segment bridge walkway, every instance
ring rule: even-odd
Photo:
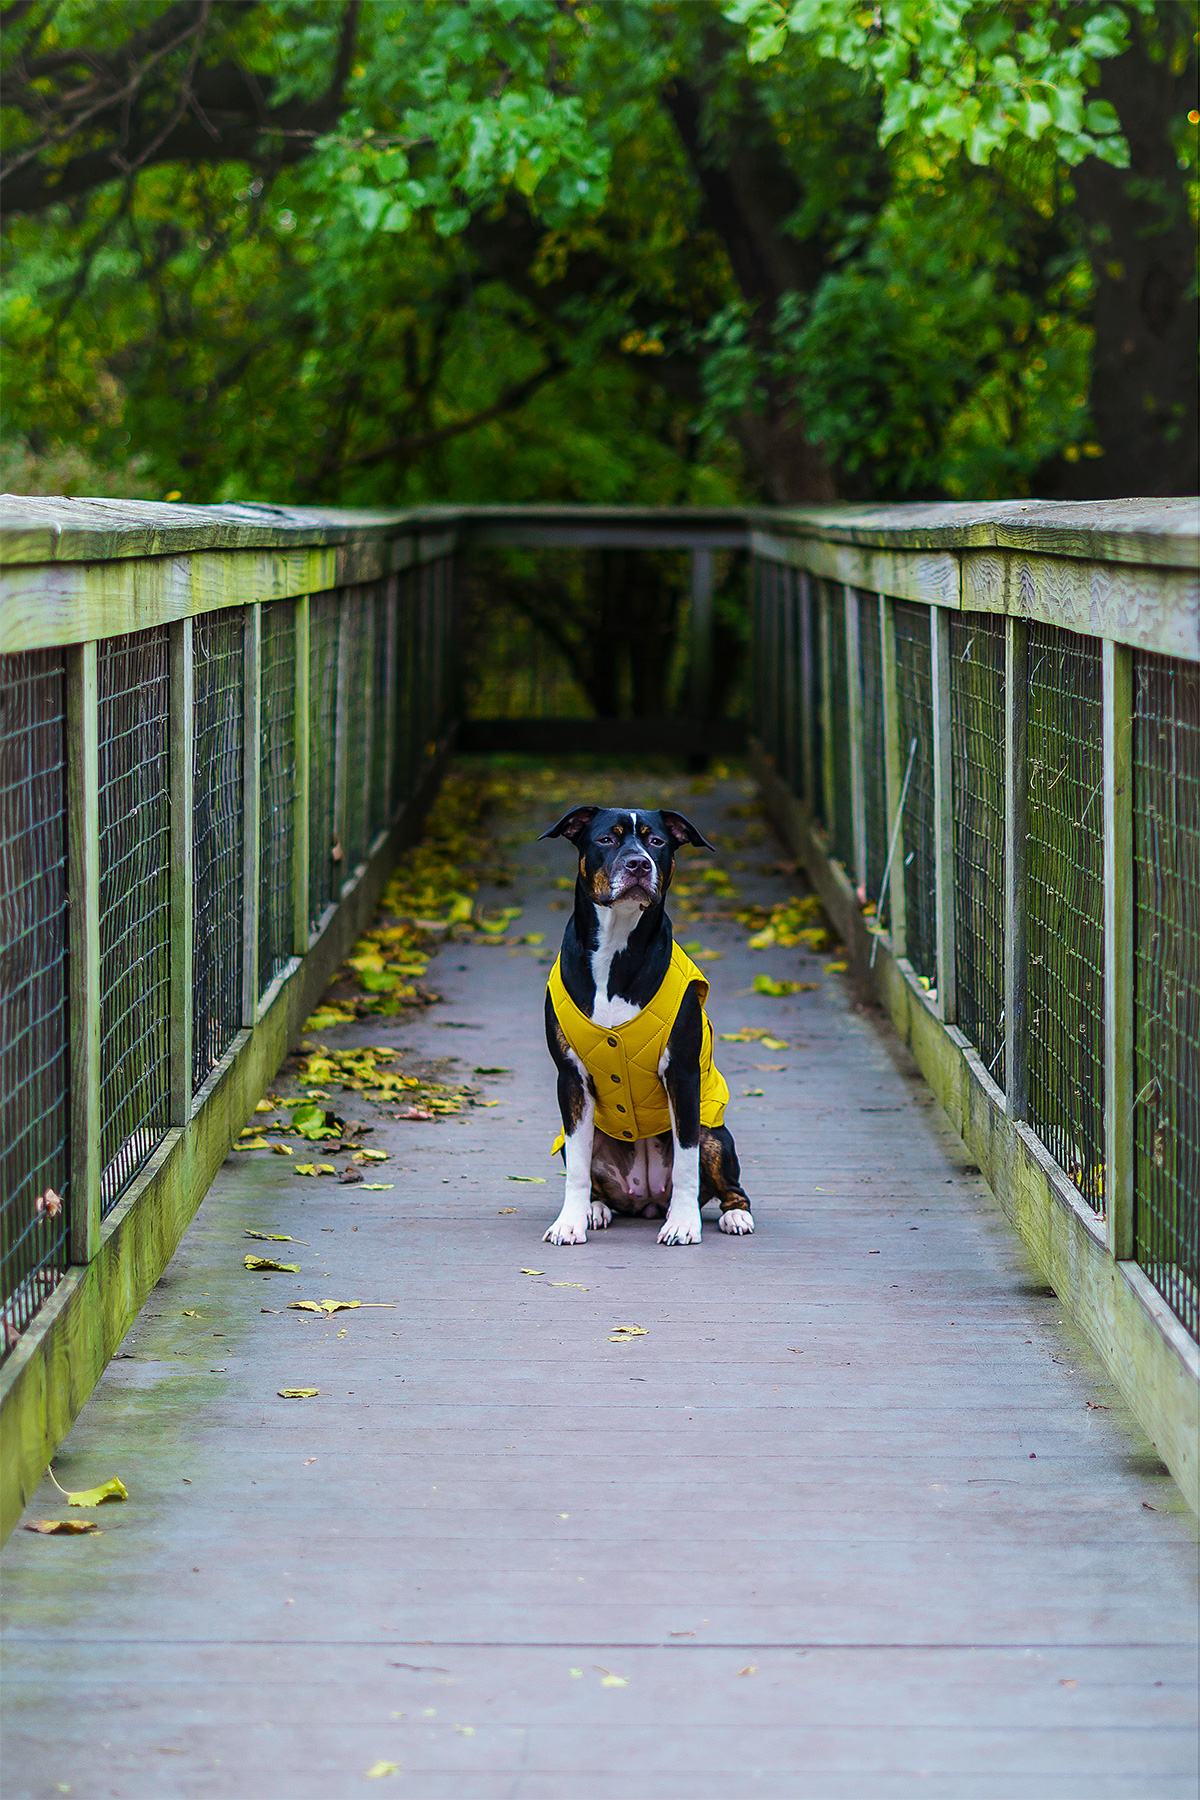
[[[475,1079],[498,1104],[437,1123],[373,1117],[382,1189],[300,1177],[284,1156],[231,1157],[145,1310],[58,1453],[58,1478],[72,1490],[120,1474],[131,1498],[98,1510],[103,1536],[61,1540],[17,1530],[6,1549],[7,1799],[275,1800],[395,1792],[419,1800],[750,1800],[1189,1800],[1195,1790],[1194,1543],[1190,1513],[1092,1353],[1058,1308],[880,1014],[814,957],[814,990],[775,1000],[750,993],[756,973],[795,974],[796,951],[751,952],[735,922],[677,919],[680,938],[722,953],[708,964],[717,1031],[767,1029],[788,1045],[720,1044],[757,1235],[665,1251],[649,1223],[620,1221],[582,1248],[553,1250],[540,1239],[557,1206],[553,1085],[541,1037],[541,986],[563,919],[564,847],[531,841],[562,799],[603,797],[604,780],[560,775],[545,804],[499,821],[516,882],[480,898],[524,909],[514,934],[545,933],[545,945],[446,945],[430,970],[443,1001],[412,1022],[347,1024],[321,1041],[402,1044],[411,1063]],[[770,903],[794,888],[745,807],[748,784],[654,779],[628,797],[671,800],[725,840],[744,897]],[[292,1299],[333,1296],[382,1304],[326,1318],[285,1310]],[[245,1272],[248,1247],[300,1262],[299,1275]],[[62,1516],[62,1501],[45,1481],[26,1517]],[[290,1233],[294,1245],[254,1243],[245,1232]],[[308,1385],[320,1395],[289,1402],[276,1390]],[[635,1324],[646,1334],[614,1344],[614,1327]],[[347,1119],[373,1110],[346,1094]]]

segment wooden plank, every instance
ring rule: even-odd
[[[1105,1209],[1110,1254],[1123,1261],[1134,1257],[1134,883],[1133,850],[1132,651],[1107,639],[1103,648],[1104,930]]]
[[[261,606],[255,605],[248,609],[245,618],[243,674],[243,829],[242,990],[241,1021],[244,1026],[253,1026],[257,1017],[259,989],[259,922],[261,902],[260,850],[261,772]]]
[[[99,774],[97,644],[74,646],[67,658],[67,828],[69,919],[68,1004],[70,1059],[69,1255],[72,1263],[89,1263],[96,1253],[100,1231],[100,1068]]]
[[[302,956],[307,952],[310,936],[309,918],[310,824],[310,598],[302,595],[295,603],[294,626],[295,659],[294,688],[294,771],[292,826],[293,856],[292,884],[293,904],[292,927],[292,954]]]
[[[1141,567],[1090,558],[1030,554],[1012,549],[963,553],[963,606],[973,610],[1017,616],[1189,660],[1200,660],[1200,577],[1189,568]]]
[[[714,592],[714,558],[710,549],[694,549],[690,558],[689,669],[689,712],[694,719],[707,719],[711,712],[713,664]]]
[[[173,1127],[186,1124],[191,1115],[193,1046],[194,869],[193,865],[194,701],[193,625],[189,617],[170,626],[169,708],[170,856],[170,1077],[169,1122]]]
[[[852,832],[854,847],[856,882],[865,903],[867,877],[867,857],[862,695],[860,618],[857,592],[847,585],[843,591],[847,655],[846,660],[852,818]]]
[[[758,529],[751,535],[756,555],[808,571],[829,580],[897,598],[954,607],[960,606],[960,575],[958,558],[953,552],[862,547],[819,537],[786,537]]]
[[[908,755],[907,746],[902,745],[897,677],[894,601],[880,595],[881,691],[884,725],[885,783],[890,864],[887,870],[887,904],[888,933],[894,955],[898,958],[906,956],[906,896],[903,869],[902,837],[896,834]],[[881,904],[879,910],[881,921],[884,908]]]
[[[1005,884],[1004,907],[1005,1004],[1004,1037],[1007,1112],[1015,1119],[1024,1119],[1027,1109],[1027,1019],[1026,874],[1028,817],[1027,715],[1028,707],[1028,629],[1024,620],[1010,617],[1007,625],[1005,699]]]
[[[933,723],[936,950],[938,1013],[944,1023],[953,1023],[957,1016],[956,973],[954,819],[949,631],[950,615],[946,608],[931,608],[932,713]]]

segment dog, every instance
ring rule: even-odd
[[[543,1240],[555,1245],[584,1244],[589,1229],[607,1229],[613,1212],[665,1219],[657,1241],[666,1246],[698,1244],[702,1236],[701,1207],[712,1198],[721,1200],[721,1231],[738,1236],[754,1231],[751,1205],[742,1187],[735,1143],[722,1118],[729,1091],[712,1060],[712,1028],[704,1009],[709,983],[675,943],[665,905],[677,849],[684,844],[714,848],[679,812],[575,806],[539,839],[566,838],[579,854],[574,908],[547,989],[545,1016],[548,1047],[556,1068],[567,1183],[562,1208]]]

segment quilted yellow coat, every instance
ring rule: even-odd
[[[566,1040],[588,1070],[596,1089],[596,1127],[617,1141],[639,1140],[672,1130],[667,1095],[657,1071],[688,985],[698,981],[702,1007],[707,1000],[709,985],[691,959],[675,944],[666,977],[654,996],[637,1016],[612,1029],[597,1026],[573,1003],[563,983],[557,958],[547,984],[553,1008]],[[713,1029],[705,1012],[700,1060],[701,1086],[701,1125],[712,1128],[722,1124],[730,1090],[713,1061]],[[561,1135],[554,1148],[561,1148]]]

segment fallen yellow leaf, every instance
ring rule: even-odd
[[[69,1535],[100,1534],[100,1527],[92,1520],[60,1520],[44,1519],[26,1522],[24,1529],[46,1535]]]
[[[614,1333],[607,1341],[616,1342],[630,1341],[637,1337],[649,1334],[647,1329],[637,1325],[614,1327]]]
[[[313,1176],[337,1173],[333,1164],[322,1163],[318,1164],[295,1164],[295,1173],[302,1176]]]
[[[366,1778],[375,1779],[400,1773],[400,1766],[394,1762],[383,1760],[377,1760],[365,1773]]]
[[[106,1482],[91,1489],[77,1492],[65,1492],[68,1506],[93,1508],[108,1501],[125,1501],[128,1497],[128,1491],[120,1478],[112,1478]]]
[[[299,1264],[284,1263],[271,1259],[245,1255],[244,1266],[248,1271],[299,1272]]]
[[[544,1274],[544,1271],[530,1268],[523,1268],[518,1272],[531,1276],[539,1276]]]
[[[362,1191],[387,1191],[392,1189],[395,1184],[391,1183],[365,1183],[361,1183]]]
[[[577,1282],[561,1281],[550,1281],[548,1285],[559,1287],[563,1287],[579,1289],[582,1291],[589,1291],[585,1285]]]
[[[260,1241],[277,1242],[293,1242],[302,1244],[306,1247],[311,1247],[305,1240],[297,1240],[287,1234],[263,1232],[254,1230],[244,1230],[243,1235],[248,1238]]]
[[[738,1671],[738,1676],[749,1676],[758,1672],[757,1665],[749,1665]]]
[[[517,1213],[518,1209],[514,1207],[507,1207],[499,1210],[497,1216],[503,1216]]]
[[[289,1304],[289,1310],[299,1310],[317,1313],[332,1314],[341,1310],[358,1309],[362,1303],[358,1301],[338,1301],[330,1299],[319,1301],[302,1301]]]
[[[239,1141],[234,1143],[232,1147],[233,1151],[251,1151],[271,1148],[267,1140],[260,1135],[251,1137],[248,1141]]]
[[[832,961],[826,964],[826,972],[846,972],[848,968],[848,963],[844,961]]]
[[[320,1389],[304,1387],[306,1388],[291,1388],[277,1390],[279,1397],[291,1399],[301,1399],[319,1396]]]
[[[273,1153],[280,1155],[285,1155],[289,1156],[293,1154],[291,1147],[283,1143],[277,1142],[271,1146]]]
[[[535,1184],[545,1185],[545,1178],[540,1178],[527,1175],[507,1175],[508,1181]]]
[[[627,1679],[619,1677],[600,1665],[596,1665],[602,1675],[601,1687],[623,1687],[629,1684]]]
[[[254,1109],[255,1113],[268,1113],[276,1110],[276,1103],[269,1099],[264,1098],[257,1103]]]

